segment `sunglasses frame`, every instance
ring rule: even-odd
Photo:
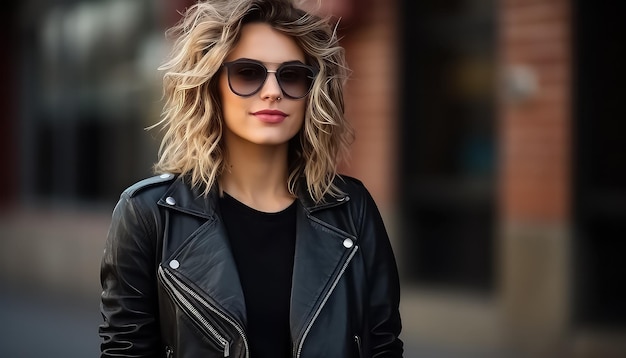
[[[235,94],[241,97],[249,97],[254,95],[262,89],[270,73],[274,73],[283,97],[291,99],[301,99],[307,96],[311,91],[315,78],[320,71],[315,67],[304,64],[298,61],[287,62],[280,64],[276,70],[270,70],[260,61],[249,59],[238,59],[233,61],[223,63],[222,66],[226,68],[228,84],[231,91]],[[264,70],[265,74],[257,89],[248,94],[242,94],[235,91],[231,83],[230,70],[231,66],[238,64],[249,64],[258,66]],[[297,97],[289,95],[285,90],[281,81],[280,76],[281,71],[290,67],[294,67],[303,68],[311,72],[311,83],[304,95]]]

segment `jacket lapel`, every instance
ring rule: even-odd
[[[211,299],[214,304],[242,323],[246,323],[246,313],[244,296],[235,262],[233,257],[225,227],[219,215],[218,194],[217,190],[212,190],[206,197],[196,189],[191,189],[179,178],[169,189],[163,197],[159,200],[159,204],[189,215],[206,219],[204,223],[177,245],[175,251],[163,262],[167,266],[172,260],[176,260],[175,269],[167,267],[203,292],[205,296]]]
[[[334,287],[334,283],[340,274],[345,263],[350,255],[350,250],[343,245],[343,241],[351,235],[333,227],[314,217],[308,209],[299,204],[297,215],[297,228],[291,302],[290,325],[294,342],[299,342],[306,333],[307,328],[316,317]]]

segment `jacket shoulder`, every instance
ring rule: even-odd
[[[363,193],[363,191],[367,191],[366,187],[362,181],[354,177],[346,175],[338,175],[335,179],[335,185],[343,192],[348,195],[352,194],[356,194]]]
[[[361,180],[351,176],[345,175],[338,175],[335,179],[335,184],[339,190],[343,193],[344,197],[351,201],[353,205],[361,205],[366,203],[373,199],[371,194],[368,188]]]
[[[345,183],[342,185],[353,186],[360,186],[360,187],[364,186],[363,182],[360,180],[354,177],[348,175],[343,174],[337,175],[337,177],[341,186],[341,183]]]
[[[130,197],[133,197],[145,190],[156,187],[162,185],[169,185],[177,176],[173,174],[165,173],[163,174],[157,175],[141,180],[130,186],[124,190],[123,195],[126,195]]]

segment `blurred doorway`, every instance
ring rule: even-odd
[[[491,292],[494,284],[493,252],[494,224],[494,171],[495,151],[494,120],[495,102],[494,95],[495,9],[493,1],[464,0],[440,1],[433,0],[416,2],[405,0],[400,16],[402,21],[403,75],[400,82],[402,96],[401,139],[401,202],[403,242],[403,257],[405,277],[421,286]]]
[[[624,288],[626,284],[623,255],[626,251],[626,139],[625,101],[626,68],[624,62],[626,51],[626,26],[622,18],[626,8],[624,2],[597,2],[576,0],[574,16],[575,54],[574,78],[576,83],[574,94],[575,143],[574,148],[574,273],[574,320],[580,326],[605,326],[626,328],[626,309],[624,305]]]

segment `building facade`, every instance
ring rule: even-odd
[[[626,310],[623,305],[624,270],[620,264],[626,226],[626,170],[622,80],[626,79],[622,58],[626,39],[620,16],[624,5],[574,0],[462,0],[413,2],[408,0],[327,0],[305,2],[305,6],[336,17],[352,74],[346,88],[347,115],[357,131],[351,159],[340,171],[361,178],[376,199],[389,229],[403,279],[402,307],[408,352],[438,350],[462,356],[504,356],[511,353],[532,357],[615,357],[626,354]],[[158,65],[167,48],[162,33],[192,1],[31,1],[13,5],[14,16],[4,25],[11,50],[3,52],[3,71],[15,90],[3,90],[5,118],[0,124],[0,159],[10,167],[1,177],[3,218],[0,231],[21,232],[12,215],[43,206],[63,211],[62,207],[99,203],[104,224],[120,191],[131,182],[148,175],[158,147],[158,133],[144,131],[160,115]],[[93,239],[84,249],[99,253],[102,239]],[[97,271],[97,263],[85,262],[90,272]],[[38,251],[37,239],[24,252]],[[59,275],[73,269],[58,266]],[[36,271],[29,280],[46,276]],[[16,244],[5,239],[5,248]]]

